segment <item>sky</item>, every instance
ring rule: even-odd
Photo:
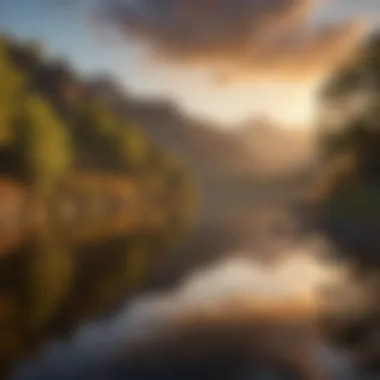
[[[152,96],[173,100],[188,113],[217,123],[234,125],[246,120],[264,117],[289,127],[303,127],[311,124],[316,104],[315,97],[318,87],[323,79],[339,61],[349,54],[368,29],[373,27],[380,18],[380,0],[109,0],[0,0],[0,30],[24,39],[37,39],[44,43],[48,56],[67,59],[83,74],[110,73],[132,94],[143,97]]]

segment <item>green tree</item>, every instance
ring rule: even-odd
[[[149,152],[149,148],[146,137],[143,134],[138,128],[134,126],[128,125],[120,132],[120,138],[118,138],[120,149],[121,154],[124,164],[127,169],[135,171],[142,170],[147,162]]]
[[[0,172],[28,184],[43,201],[47,199],[53,201],[57,199],[48,195],[59,195],[62,188],[58,186],[61,181],[72,179],[77,182],[79,177],[89,173],[106,181],[116,177],[126,182],[132,182],[141,196],[143,206],[138,208],[146,221],[153,215],[159,216],[152,219],[169,220],[172,214],[176,226],[179,215],[185,216],[191,208],[188,196],[192,189],[185,165],[174,156],[152,143],[144,133],[141,125],[133,123],[131,115],[127,111],[132,104],[120,94],[107,96],[107,88],[100,94],[91,86],[82,81],[67,64],[47,62],[40,45],[35,43],[21,44],[7,37],[0,38]],[[97,204],[111,204],[107,209],[114,209],[115,205],[128,203],[128,196],[119,192],[113,194],[109,187],[100,195],[90,185],[85,184],[83,194],[84,203],[94,198]],[[98,191],[101,186],[96,185]]]
[[[380,143],[380,35],[375,35],[361,47],[345,66],[335,73],[324,87],[321,96],[321,112],[320,133],[321,153],[327,161],[338,154],[352,153],[358,161],[358,168],[361,172],[363,180],[367,179],[372,181],[379,174],[380,166],[380,152],[378,148]]]
[[[10,55],[8,43],[4,39],[0,41],[0,84],[1,82],[0,91],[0,146],[8,145],[13,137],[13,126],[12,124],[14,115],[16,111],[16,105],[20,99],[21,94],[25,83],[25,76],[20,69],[18,69],[13,63]]]
[[[326,183],[322,183],[323,193],[318,197],[320,209],[321,223],[327,233],[344,252],[353,254],[358,259],[368,264],[379,263],[380,242],[378,236],[380,225],[380,144],[380,35],[375,35],[364,44],[338,72],[334,73],[322,91],[321,102],[322,114],[319,131],[321,154],[323,159],[322,176],[328,177]]]
[[[45,195],[51,191],[53,186],[68,170],[70,166],[72,154],[70,137],[65,126],[59,119],[49,104],[42,98],[36,95],[32,95],[26,99],[20,111],[19,127],[18,132],[18,140],[20,152],[24,155],[24,161],[28,180],[38,193]]]

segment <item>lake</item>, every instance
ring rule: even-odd
[[[315,258],[314,254],[324,250],[323,239],[306,232],[286,208],[266,204],[201,219],[196,227],[184,241],[172,244],[170,231],[128,228],[116,218],[94,221],[78,220],[68,224],[22,234],[4,247],[0,262],[0,360],[3,377],[11,380],[48,379],[184,379],[268,379],[325,378],[326,373],[339,374],[345,380],[353,370],[352,363],[346,355],[328,345],[318,336],[315,315],[320,302],[317,296],[318,286],[340,277],[340,268]]]

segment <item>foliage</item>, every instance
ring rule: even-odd
[[[7,177],[15,178],[30,186],[39,196],[46,197],[57,192],[61,183],[76,174],[98,173],[100,178],[107,178],[106,173],[120,178],[124,176],[126,181],[133,179],[135,187],[141,186],[141,192],[150,197],[157,197],[164,192],[169,197],[185,197],[185,190],[191,189],[191,184],[186,188],[173,185],[176,177],[180,178],[186,170],[180,161],[154,145],[142,131],[141,127],[125,114],[119,115],[109,103],[101,99],[91,86],[82,81],[69,66],[61,62],[56,63],[48,62],[44,57],[42,46],[34,43],[20,44],[7,37],[1,37],[0,43],[0,173]],[[178,213],[181,204],[172,204]],[[151,183],[150,190],[144,187]],[[171,210],[167,209],[162,211],[166,213]],[[111,192],[108,197],[113,198]]]
[[[379,253],[380,245],[378,234],[380,227],[380,74],[380,34],[372,37],[354,54],[349,62],[332,76],[322,91],[321,101],[322,105],[322,116],[320,126],[320,145],[323,162],[318,191],[319,223],[323,230],[345,254],[351,254],[366,267],[380,267]]]
[[[320,137],[321,153],[327,167],[335,164],[336,158],[340,156],[351,157],[351,175],[356,178],[357,185],[365,186],[380,182],[380,46],[380,36],[375,35],[367,41],[340,70],[333,75],[323,89],[321,98],[322,108],[322,116],[320,126]],[[334,182],[338,182],[346,176],[337,174]],[[336,187],[332,178],[331,186]]]
[[[25,100],[20,112],[20,116],[18,122],[18,147],[20,154],[24,154],[27,177],[31,184],[36,186],[38,192],[44,194],[50,191],[58,179],[66,173],[70,166],[71,154],[71,145],[70,138],[64,126],[47,102],[37,96],[31,96]]]

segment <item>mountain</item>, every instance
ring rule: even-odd
[[[243,162],[241,159],[242,143],[238,137],[233,134],[222,130],[210,124],[202,123],[184,115],[175,103],[164,100],[137,100],[126,95],[120,96],[120,89],[114,82],[105,78],[97,78],[91,82],[92,91],[115,108],[120,115],[134,119],[140,124],[147,135],[160,145],[176,153],[186,160],[197,171],[200,176],[206,176],[226,171],[231,172],[240,166],[239,160]],[[248,152],[244,154],[244,163],[252,161],[252,156]]]
[[[160,145],[175,152],[187,161],[198,173],[200,177],[210,180],[210,178],[260,177],[303,168],[308,166],[311,153],[311,134],[307,132],[286,130],[266,120],[253,120],[230,129],[223,129],[212,123],[201,122],[184,114],[176,104],[167,100],[136,100],[126,94],[122,95],[122,91],[118,85],[107,77],[93,79],[91,87],[93,91],[104,100],[108,101],[119,113],[137,120],[147,134]]]

